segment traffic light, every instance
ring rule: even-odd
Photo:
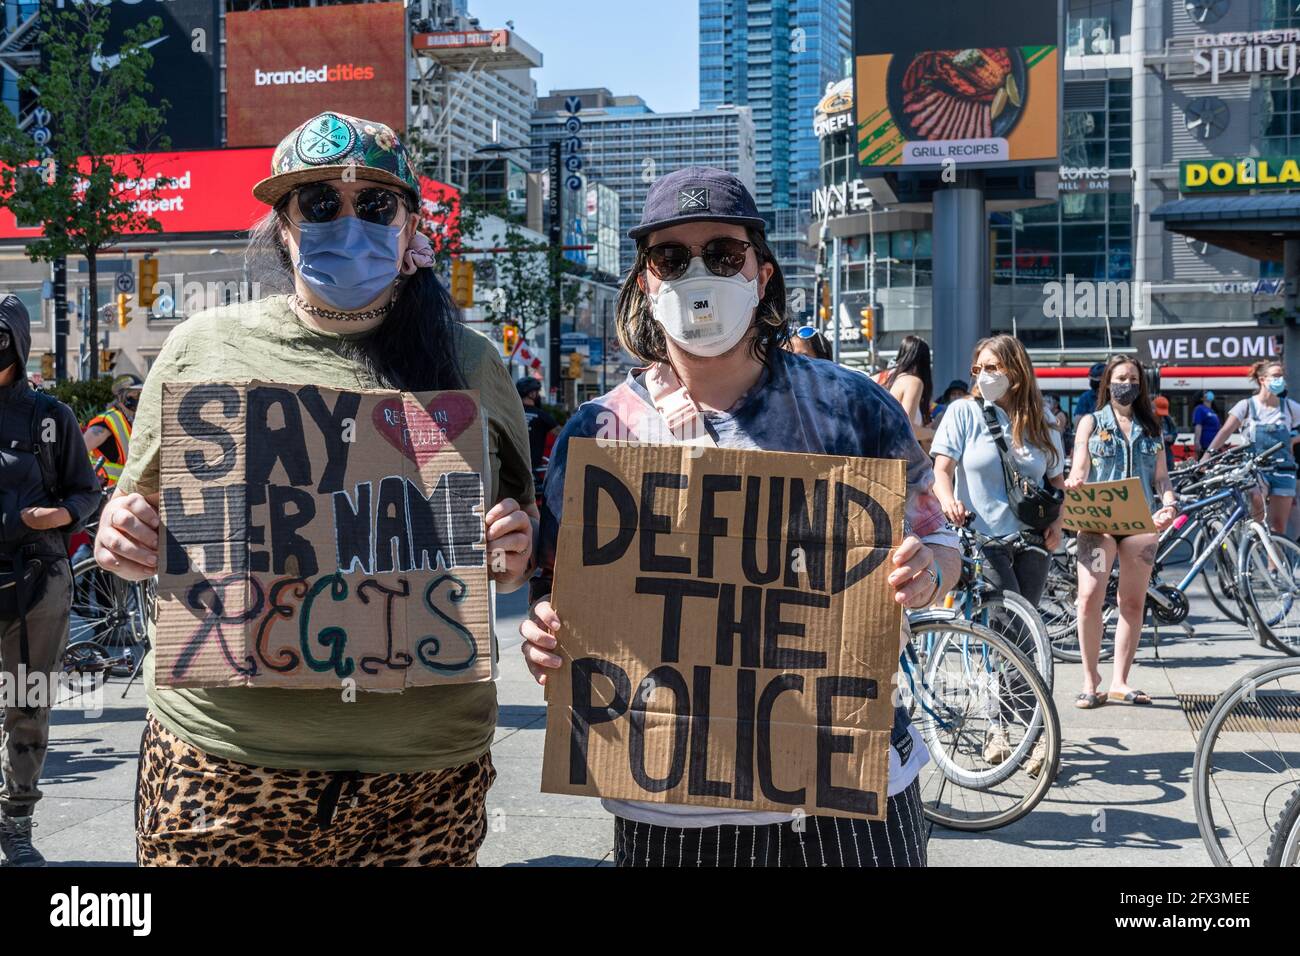
[[[831,314],[831,290],[829,281],[823,281],[821,285],[821,304],[819,310],[819,315],[823,328],[827,328]]]
[[[860,310],[862,338],[869,340],[874,340],[874,331],[875,307],[867,307]]]
[[[575,351],[568,354],[568,367],[564,377],[572,379],[578,379],[582,377],[582,368],[583,358],[581,353]]]
[[[129,298],[126,293],[118,293],[116,301],[117,315],[119,329],[126,329],[130,320],[130,316],[128,304]]]
[[[100,366],[98,370],[102,373],[111,373],[115,366],[118,353],[117,349],[102,349],[99,353]]]
[[[51,352],[46,352],[42,354],[41,365],[41,370],[42,378],[47,381],[54,381],[56,373],[55,355]]]
[[[451,265],[451,292],[453,300],[458,307],[464,309],[474,307],[474,267],[473,263],[463,259],[454,259]]]
[[[512,324],[505,324],[502,329],[502,333],[503,347],[505,355],[510,356],[514,353],[519,343],[520,335],[518,327]]]
[[[158,280],[158,260],[148,257],[141,260],[138,267],[137,295],[140,307],[147,310],[151,308],[156,298],[154,290]]]

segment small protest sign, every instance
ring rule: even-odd
[[[901,613],[887,582],[890,553],[902,540],[906,464],[897,461],[676,446],[632,446],[584,439],[570,441],[552,601],[562,622],[559,651],[565,663],[550,676],[542,790],[645,801],[883,819],[886,807],[889,738],[893,719],[892,685],[897,669]]]
[[[1147,502],[1140,478],[1130,478],[1118,481],[1090,483],[1066,492],[1063,505],[1064,527],[1073,531],[1115,534],[1133,534],[1157,531]]]
[[[349,679],[361,690],[400,690],[406,687],[491,680],[492,672],[491,614],[484,520],[485,427],[476,392],[351,391],[253,382],[245,383],[168,383],[163,388],[156,684],[169,687],[229,687],[336,688]]]

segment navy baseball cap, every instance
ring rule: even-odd
[[[693,166],[676,170],[656,180],[648,191],[641,222],[627,234],[634,241],[656,230],[694,221],[713,221],[739,224],[765,230],[765,222],[759,214],[753,197],[742,181],[731,173],[711,167]]]

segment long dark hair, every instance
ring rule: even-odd
[[[929,425],[931,420],[932,384],[931,353],[928,343],[923,339],[914,335],[908,335],[901,341],[894,367],[885,383],[886,389],[891,388],[899,375],[910,374],[919,378],[923,385],[920,404],[920,409],[924,425]]]
[[[1132,365],[1137,369],[1139,384],[1139,395],[1133,404],[1133,414],[1149,437],[1157,438],[1161,437],[1161,428],[1156,416],[1150,395],[1147,376],[1141,362],[1134,357],[1123,355],[1111,356],[1106,366],[1099,385],[1097,401],[1097,410],[1103,409],[1110,401],[1110,382],[1116,369],[1124,365]]]
[[[420,268],[412,275],[399,277],[392,310],[372,335],[344,341],[340,352],[358,364],[382,387],[414,391],[466,388],[457,350],[459,313],[445,287],[430,268]],[[252,281],[269,294],[292,294],[294,267],[281,233],[281,215],[291,193],[252,228],[245,261]],[[406,194],[402,194],[412,215],[417,209]]]
[[[616,307],[616,327],[620,343],[624,350],[644,363],[667,362],[668,356],[663,329],[653,316],[649,296],[642,290],[639,280],[648,267],[648,236],[638,239],[635,259],[631,270],[621,288]],[[747,226],[748,239],[753,247],[760,267],[765,263],[772,265],[773,270],[755,312],[755,333],[751,339],[751,355],[766,364],[769,355],[783,346],[790,336],[790,329],[786,319],[786,290],[782,270],[762,231]]]

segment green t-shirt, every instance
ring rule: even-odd
[[[245,763],[273,768],[402,772],[443,769],[475,760],[489,748],[496,724],[496,690],[492,683],[413,688],[401,693],[359,692],[347,703],[339,691],[236,688],[197,690],[162,689],[154,686],[152,653],[145,667],[149,707],[166,728],[205,752]],[[311,384],[343,389],[378,387],[363,368],[341,353],[342,336],[319,332],[302,324],[288,306],[287,296],[207,310],[185,321],[171,333],[147,377],[135,419],[128,462],[117,489],[153,496],[158,493],[162,385],[167,382],[259,380],[292,385]],[[488,426],[491,484],[485,490],[488,502],[511,496],[524,506],[534,501],[527,427],[516,389],[494,346],[483,336],[457,325],[457,350],[467,387],[478,391]]]

